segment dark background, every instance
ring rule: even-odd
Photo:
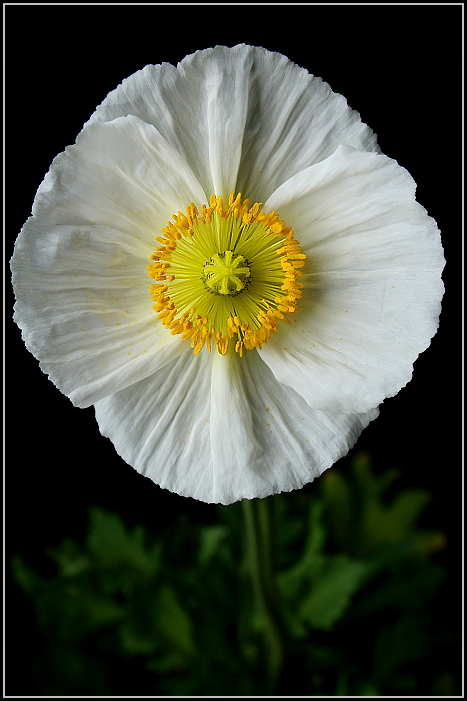
[[[447,263],[443,277],[446,288],[439,331],[428,350],[415,362],[413,381],[397,395],[382,405],[380,417],[365,430],[355,447],[370,452],[377,470],[398,466],[402,485],[428,488],[433,498],[422,519],[425,525],[447,533],[447,546],[437,557],[451,571],[446,593],[460,613],[461,408],[461,6],[293,6],[275,5],[229,6],[84,6],[6,6],[6,262],[10,257],[15,239],[30,212],[34,196],[53,158],[73,141],[96,107],[124,78],[150,63],[176,63],[189,53],[218,44],[252,43],[284,54],[330,84],[376,133],[382,151],[405,167],[418,183],[417,199],[440,226]],[[56,545],[66,536],[81,537],[85,531],[88,506],[94,504],[119,512],[129,524],[140,522],[155,530],[184,511],[198,522],[216,521],[215,507],[163,491],[119,459],[110,442],[99,434],[93,409],[75,409],[38,368],[38,361],[24,348],[18,328],[11,321],[12,294],[6,269],[6,532],[7,558],[18,553],[47,573],[43,547]],[[10,693],[15,693],[14,680],[28,674],[28,657],[34,654],[33,625],[29,602],[11,586],[7,600],[7,639],[10,655]],[[345,470],[346,457],[338,463]]]

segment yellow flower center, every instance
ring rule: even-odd
[[[297,281],[306,258],[293,234],[292,229],[274,213],[266,214],[260,210],[260,202],[249,208],[249,201],[231,193],[226,208],[221,197],[212,195],[209,206],[203,205],[200,213],[193,203],[188,206],[185,215],[180,212],[162,230],[164,237],[155,237],[161,245],[152,256],[153,263],[148,266],[148,273],[155,282],[150,287],[158,317],[173,334],[181,334],[184,340],[190,340],[196,355],[204,346],[210,352],[214,343],[219,353],[224,354],[232,347],[242,356],[244,349],[260,348],[277,328],[280,319],[289,322],[286,315],[295,313],[303,284]]]

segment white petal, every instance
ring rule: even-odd
[[[132,114],[155,126],[186,160],[207,192],[225,195],[239,190],[247,197],[263,202],[283,182],[301,170],[331,155],[340,143],[346,143],[362,150],[377,150],[375,135],[348,106],[344,97],[333,92],[326,83],[291,62],[284,56],[258,47],[239,45],[232,48],[218,46],[187,56],[176,68],[168,64],[148,66],[129,77],[106,97],[89,121],[106,121]]]
[[[210,420],[211,357],[203,353],[195,356],[187,344],[187,352],[166,367],[143,380],[111,396],[107,397],[95,403],[96,417],[101,433],[111,439],[119,455],[142,474],[150,478],[158,485],[184,496],[189,496],[206,501],[212,501],[213,470],[210,442]]]
[[[26,223],[17,241],[12,261],[13,281],[17,298],[15,320],[22,329],[25,342],[50,378],[76,405],[84,407],[149,375],[185,350],[185,344],[165,329],[157,319],[150,292],[151,282],[146,267],[157,244],[153,238],[183,204],[204,195],[200,186],[186,165],[155,129],[133,116],[108,123],[91,125],[81,132],[76,144],[57,157],[37,193],[32,216]]]
[[[252,409],[246,394],[240,367],[240,358],[232,353],[223,356],[216,352],[212,356],[212,369],[210,435],[213,465],[213,501],[227,504],[242,498],[251,498],[261,496],[270,483],[266,474],[266,483],[263,475],[257,473],[255,468],[264,461],[263,449],[255,436]]]
[[[176,67],[166,63],[155,66],[149,65],[131,76],[109,94],[90,119],[90,123],[97,121],[108,121],[121,116],[136,115],[149,124],[153,124],[167,140],[184,158],[198,178],[208,195],[213,193],[227,195],[234,190],[241,155],[242,141],[248,101],[248,82],[244,79],[251,69],[252,59],[251,52],[239,48],[235,50],[217,47],[187,57]]]
[[[331,414],[311,409],[301,395],[289,387],[276,381],[271,371],[256,351],[247,351],[242,359],[233,354],[222,356],[214,353],[211,400],[211,438],[214,482],[213,489],[214,501],[226,504],[245,498],[263,498],[272,494],[300,488],[320,475],[351,448],[366,425],[378,415],[377,407],[364,415]]]
[[[428,345],[437,328],[443,289],[441,274],[444,261],[437,225],[414,199],[415,185],[409,174],[394,161],[382,155],[358,152],[342,146],[333,156],[290,179],[273,194],[267,204],[274,209],[293,227],[307,257],[304,296],[290,326],[283,323],[260,353],[279,381],[286,383],[302,395],[313,408],[335,412],[365,412],[399,391],[411,378],[413,361]]]
[[[92,124],[84,128],[77,138],[76,143],[57,156],[36,195],[32,215],[46,216],[43,209],[47,209],[47,223],[100,223],[122,231],[131,237],[151,245],[155,235],[180,208],[183,212],[191,201],[206,201],[206,195],[187,163],[154,126],[145,123],[136,117],[131,116],[104,123]]]
[[[311,409],[294,390],[277,382],[272,373],[255,351],[247,351],[244,357],[202,353],[196,356],[190,351],[153,376],[96,403],[96,416],[101,432],[112,440],[119,454],[139,471],[161,486],[179,494],[210,502],[228,504],[244,498],[259,498],[283,491],[299,488],[319,475],[349,450],[362,430],[379,413],[376,408],[364,415],[333,415]]]

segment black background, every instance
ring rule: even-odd
[[[194,6],[135,5],[31,6],[6,6],[6,260],[8,264],[15,239],[30,212],[34,196],[53,158],[72,142],[95,108],[124,78],[150,63],[178,63],[186,54],[215,45],[255,44],[281,53],[329,83],[376,133],[382,151],[408,169],[418,184],[417,199],[439,224],[447,261],[444,277],[446,288],[439,331],[428,350],[415,362],[413,381],[397,395],[382,405],[380,417],[365,430],[355,448],[369,451],[378,470],[397,465],[401,471],[401,485],[427,488],[434,497],[423,518],[426,525],[447,533],[448,545],[439,557],[451,570],[453,606],[459,607],[459,580],[461,496],[461,7],[435,5],[299,6],[282,5]],[[140,521],[155,529],[184,511],[197,521],[215,521],[215,507],[169,493],[138,474],[117,456],[111,443],[99,434],[93,408],[78,410],[40,371],[37,360],[24,348],[18,328],[11,321],[12,294],[6,269],[6,527],[7,557],[19,553],[46,570],[43,547],[56,545],[66,536],[84,535],[88,505],[95,504],[120,512],[130,524]],[[11,595],[7,610],[15,615],[9,634],[19,643],[10,649],[28,655],[28,608],[21,595]],[[346,470],[346,457],[338,464]]]

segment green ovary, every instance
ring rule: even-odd
[[[237,295],[246,285],[250,276],[250,268],[245,265],[245,258],[241,255],[235,254],[231,251],[226,251],[223,253],[217,253],[212,256],[210,261],[203,267],[203,278],[206,284],[215,294],[228,295]]]

